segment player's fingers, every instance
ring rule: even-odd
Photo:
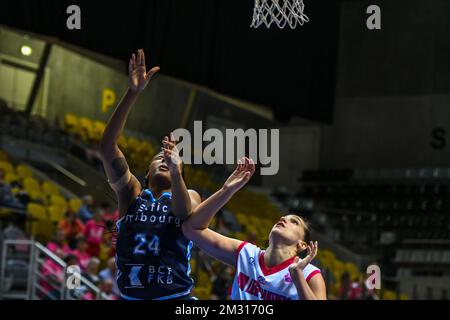
[[[311,260],[314,259],[315,255],[316,257],[317,252],[317,248],[314,242],[313,245],[311,247],[311,251],[310,256]]]
[[[174,142],[170,140],[170,138],[167,138],[169,139],[165,141],[167,144],[168,145],[173,147],[174,145],[175,147],[175,143]]]
[[[170,149],[171,149],[171,150],[175,148],[175,144],[172,142],[168,141],[164,141],[165,146]]]
[[[133,62],[131,58],[130,57],[128,68],[129,72],[132,72],[134,68],[133,67]]]
[[[255,164],[253,160],[253,159],[250,158],[249,163],[249,171],[251,172],[252,176],[255,171]]]
[[[245,171],[247,166],[247,164],[246,157],[242,157],[241,160],[242,165],[241,170],[241,171]]]
[[[164,151],[164,156],[166,157],[170,157],[171,155],[171,150],[165,148]]]
[[[251,165],[250,158],[246,157],[246,163],[247,163],[246,167],[246,171],[249,171],[250,173],[251,169]]]
[[[152,68],[147,74],[147,80],[149,81],[153,75],[157,73],[160,69],[161,68],[157,66],[157,67]]]
[[[319,242],[315,241],[314,252],[314,256],[317,254],[318,250],[318,243]]]
[[[147,65],[145,63],[145,54],[144,50],[141,49],[141,62],[143,66]]]
[[[233,172],[234,175],[238,174],[240,169],[240,160],[238,160],[237,163],[235,170]]]
[[[242,157],[241,160],[241,165],[242,163],[240,170],[241,173],[246,171],[246,166],[247,166],[246,162],[246,158],[244,157]]]
[[[238,160],[238,162],[237,171],[240,172],[242,171],[243,163],[242,158]]]
[[[139,49],[136,54],[136,62],[137,66],[141,66],[141,56],[140,49]]]
[[[140,56],[139,60],[139,64],[140,66],[144,66],[145,68],[145,65],[143,55],[143,51],[141,48],[139,51]]]

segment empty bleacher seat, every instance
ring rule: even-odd
[[[45,207],[39,204],[33,203],[29,203],[27,207],[27,211],[33,218],[40,219],[47,219],[48,217]]]
[[[5,174],[10,173],[15,173],[15,171],[12,163],[11,163],[7,161],[0,161],[0,169],[2,169],[3,170]]]
[[[58,222],[64,219],[65,215],[65,213],[64,209],[61,208],[61,206],[54,205],[49,207],[48,206],[49,220],[53,222]]]
[[[30,167],[29,167],[25,165],[21,164],[16,167],[16,171],[17,175],[23,179],[28,178],[33,178],[33,172]]]
[[[64,210],[68,208],[68,205],[66,200],[61,196],[57,194],[51,194],[50,197],[50,201],[51,205],[56,206],[57,206],[64,209]]]
[[[55,195],[59,195],[60,193],[58,186],[53,183],[49,181],[44,181],[42,184],[42,189],[43,193],[47,196]]]
[[[64,125],[67,131],[75,132],[79,129],[80,123],[79,125],[79,120],[77,116],[73,114],[69,113],[65,115],[64,120]]]
[[[81,207],[82,206],[82,202],[81,199],[74,198],[69,200],[68,207],[72,212],[77,213]]]

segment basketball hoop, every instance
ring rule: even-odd
[[[300,25],[300,26],[309,21],[309,18],[304,13],[304,5],[303,0],[255,0],[255,4],[253,13],[253,17],[251,27],[258,28],[261,24],[265,24],[268,29],[274,22],[279,28],[283,28],[287,25],[293,29]]]

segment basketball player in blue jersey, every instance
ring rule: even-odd
[[[224,236],[208,228],[215,214],[230,200],[232,196],[248,182],[255,170],[255,165],[251,159],[243,158],[235,170],[224,184],[222,188],[200,204],[182,226],[183,231],[188,238],[209,255],[237,269],[230,294],[233,300],[311,300],[326,299],[326,290],[324,280],[319,269],[310,263],[316,255],[318,247],[317,243],[309,240],[309,227],[301,217],[292,214],[281,217],[274,225],[269,235],[269,245],[267,249],[262,249],[250,243]],[[306,251],[306,255],[300,260],[299,255]]]
[[[140,92],[144,90],[159,67],[155,67],[146,72],[144,50],[138,50],[137,55],[133,54],[129,62],[129,88],[109,119],[100,143],[100,149],[104,167],[108,180],[118,199],[119,218],[117,222],[116,261],[118,270],[117,283],[121,293],[121,298],[127,300],[151,300],[185,299],[189,297],[193,282],[189,275],[190,271],[190,255],[192,244],[182,233],[181,225],[201,201],[199,193],[187,189],[182,176],[182,165],[172,136],[164,137],[162,151],[153,158],[147,171],[145,184],[143,188],[137,179],[130,171],[126,160],[118,145],[118,139],[125,125],[126,119]]]

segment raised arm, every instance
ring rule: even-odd
[[[168,165],[171,178],[172,206],[172,211],[174,215],[182,219],[186,219],[198,205],[201,201],[200,195],[196,191],[187,189],[182,174],[182,161],[179,155],[179,152],[176,146],[176,142],[172,132],[169,137],[165,137],[162,142],[163,146],[164,158],[165,163]]]
[[[208,198],[197,206],[191,215],[182,226],[183,231],[186,237],[194,242],[199,247],[209,255],[229,265],[234,266],[236,261],[236,253],[238,248],[242,241],[224,236],[208,228],[215,214],[230,200],[232,196],[246,184],[255,171],[255,166],[252,160],[247,158],[243,158],[238,165],[236,169],[224,184],[222,188]]]
[[[312,240],[307,249],[307,254],[304,259],[300,259],[297,257],[295,261],[289,266],[289,271],[294,284],[297,290],[299,296],[306,300],[326,300],[326,288],[324,280],[321,274],[316,275],[309,280],[309,282],[305,279],[303,271],[306,266],[313,260],[317,253],[318,245],[317,241],[313,243]]]
[[[141,187],[139,182],[134,175],[131,174],[129,167],[123,154],[118,145],[119,138],[123,130],[129,113],[137,99],[140,92],[145,89],[151,78],[160,69],[156,66],[146,73],[145,60],[145,56],[143,50],[138,50],[137,55],[133,54],[129,62],[129,87],[126,93],[112,114],[106,126],[100,142],[100,151],[102,158],[104,168],[109,182],[117,196],[118,200],[119,215],[123,216],[134,198],[140,193]]]

